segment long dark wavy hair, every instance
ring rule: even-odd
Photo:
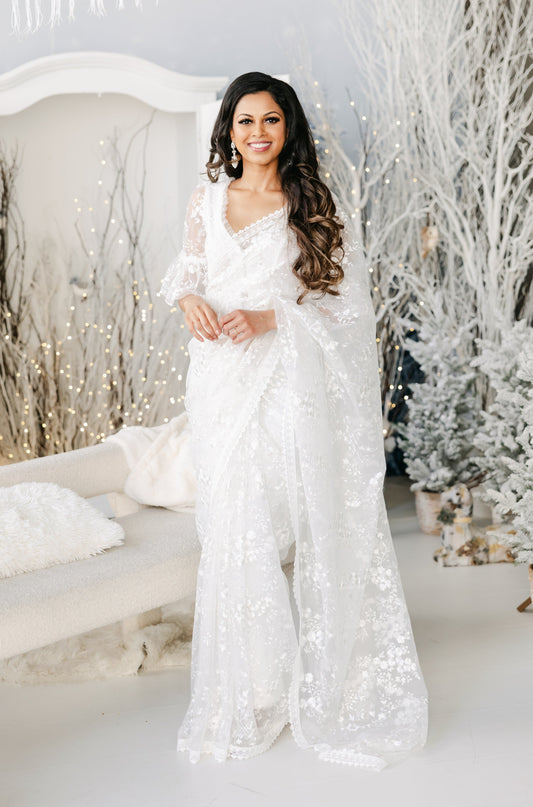
[[[296,237],[300,253],[292,268],[304,288],[297,301],[301,303],[309,291],[339,295],[337,287],[344,277],[341,263],[344,256],[341,231],[345,225],[336,217],[336,208],[329,189],[320,179],[318,162],[313,135],[302,107],[294,90],[288,83],[261,72],[249,72],[238,77],[227,87],[211,136],[210,158],[206,165],[209,180],[217,182],[222,168],[229,177],[238,178],[242,176],[242,159],[235,168],[231,162],[231,131],[236,105],[243,96],[264,91],[269,93],[284,112],[286,127],[286,141],[279,156],[278,168],[282,189],[288,208],[288,222]]]

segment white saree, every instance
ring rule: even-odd
[[[427,693],[418,660],[391,539],[383,495],[385,466],[374,316],[361,248],[351,235],[346,217],[344,274],[339,297],[307,295],[302,305],[295,303],[301,287],[291,268],[298,251],[285,206],[235,234],[226,219],[228,178],[222,176],[217,183],[201,183],[190,199],[182,250],[167,272],[160,292],[170,306],[187,293],[200,293],[218,315],[237,309],[275,309],[278,328],[237,345],[223,334],[215,342],[190,339],[185,405],[192,432],[192,448],[197,480],[196,519],[201,549],[192,648],[191,701],[178,733],[178,747],[197,762],[203,752],[218,760],[249,757],[267,750],[288,722],[298,746],[315,749],[321,759],[377,770],[425,744],[427,728]],[[295,551],[293,590],[299,616],[297,625],[291,611],[289,586],[281,566],[293,543]]]

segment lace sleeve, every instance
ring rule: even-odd
[[[176,301],[188,294],[196,293],[201,295],[204,293],[206,266],[205,249],[204,204],[205,196],[205,186],[201,185],[195,189],[189,200],[183,234],[183,244],[180,252],[168,267],[162,282],[158,296],[162,296],[169,305],[174,305]]]

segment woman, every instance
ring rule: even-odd
[[[185,405],[192,430],[197,486],[196,521],[201,546],[192,648],[191,703],[179,731],[178,746],[196,762],[204,751],[219,760],[248,757],[266,751],[289,721],[297,745],[314,748],[322,759],[377,769],[426,742],[427,696],[416,653],[389,530],[382,492],[385,469],[374,315],[360,246],[349,233],[349,221],[339,219],[329,189],[320,181],[313,138],[300,103],[289,84],[255,71],[237,78],[227,89],[213,131],[207,181],[195,189],[189,204],[182,251],[166,273],[161,292],[171,306],[178,300],[192,336]],[[295,551],[293,588],[298,613],[293,619],[288,582],[281,565]]]

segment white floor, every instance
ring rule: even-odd
[[[188,700],[189,670],[172,670],[112,681],[25,687],[0,684],[0,807],[209,807],[253,807],[267,804],[282,807],[365,805],[373,807],[532,807],[531,769],[533,762],[533,608],[521,614],[515,608],[528,594],[526,568],[507,564],[462,568],[439,568],[431,558],[439,539],[419,534],[412,499],[402,481],[386,482],[389,515],[421,663],[430,694],[430,729],[427,747],[400,764],[376,774],[318,761],[313,751],[296,747],[288,726],[268,752],[249,761],[231,760],[223,764],[206,759],[192,766],[185,755],[175,753],[176,730]]]

